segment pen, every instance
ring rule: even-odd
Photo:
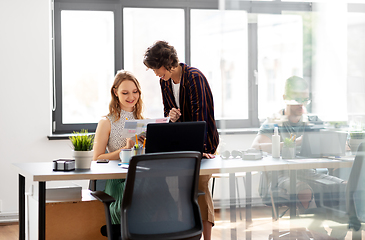
[[[136,141],[136,145],[138,148],[138,139],[137,134],[135,134]]]
[[[128,118],[125,119],[128,120]]]
[[[146,139],[145,137],[143,144],[143,148],[145,148]]]

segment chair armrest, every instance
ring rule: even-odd
[[[109,195],[102,191],[92,191],[91,194],[93,196],[98,200],[102,202],[102,203],[106,203],[109,204],[116,201],[113,197]]]
[[[105,211],[106,226],[108,239],[115,239],[115,234],[113,233],[112,226],[111,216],[109,207],[111,203],[115,202],[116,200],[111,196],[102,191],[91,191],[91,195],[95,197],[95,198],[103,203]]]
[[[197,192],[198,197],[206,194],[205,193],[205,192],[198,190],[198,194]]]
[[[351,216],[350,215],[348,224],[348,229],[352,229],[352,227],[355,231],[359,231],[361,227],[361,223],[357,217],[355,216]]]

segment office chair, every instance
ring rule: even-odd
[[[109,205],[115,200],[110,196],[103,192],[99,191],[93,192],[92,195],[104,203],[106,218],[108,240],[121,239],[125,240],[130,239],[193,239],[200,239],[203,229],[199,206],[197,201],[198,195],[198,185],[201,156],[200,152],[172,152],[170,153],[153,153],[134,156],[130,161],[122,203],[121,210],[121,236],[116,236],[111,223]]]
[[[353,163],[350,174],[346,189],[346,210],[349,217],[349,222],[348,229],[354,229],[355,231],[359,231],[361,227],[361,223],[365,221],[365,188],[364,184],[365,180],[365,165],[364,161],[365,155],[365,142],[362,142],[358,147],[354,162]]]
[[[267,206],[271,206],[272,208],[273,214],[273,218],[276,220],[284,216],[289,209],[290,204],[290,200],[278,197],[278,196],[274,197],[274,194],[278,195],[278,189],[271,189],[271,185],[272,183],[268,180],[273,178],[272,177],[273,172],[260,172],[259,188],[258,191],[263,203]],[[279,208],[284,206],[288,207],[281,214],[278,212]]]

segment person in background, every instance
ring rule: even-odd
[[[271,118],[269,118],[264,122],[259,130],[257,135],[254,140],[251,147],[260,150],[270,153],[272,148],[271,140],[274,130],[274,126],[278,126],[281,141],[280,145],[282,148],[284,139],[296,136],[295,140],[297,153],[299,152],[303,135],[306,129],[311,123],[312,119],[306,115],[307,111],[306,106],[310,102],[309,93],[309,84],[302,78],[294,76],[286,80],[283,98],[286,104],[286,108],[282,109]],[[325,192],[325,189],[332,189],[331,198],[331,202],[338,201],[339,197],[339,192],[344,191],[345,181],[339,178],[318,172],[315,169],[297,170],[297,182],[296,186],[297,192],[297,208],[299,213],[303,213],[308,209],[317,207],[315,200],[315,193]],[[289,193],[290,186],[289,183],[289,172],[284,170],[279,172],[278,185],[273,187],[278,189],[279,197],[290,200]],[[262,173],[260,181],[260,194],[263,199],[269,199],[269,189],[271,189],[271,176],[267,173]],[[330,185],[322,185],[321,180],[327,181]]]
[[[142,110],[143,102],[141,98],[141,90],[139,82],[131,72],[122,70],[117,72],[114,82],[111,89],[111,100],[109,106],[109,113],[99,121],[95,134],[94,147],[94,153],[93,160],[102,159],[118,160],[121,149],[130,149],[136,144],[132,139],[123,137],[122,133],[123,133],[124,124],[126,120],[143,119]],[[113,224],[116,224],[120,223],[121,204],[125,183],[125,179],[111,179],[106,181],[105,192],[115,198],[117,200],[110,205],[111,215]]]
[[[163,101],[165,117],[170,117],[170,122],[206,121],[207,131],[205,139],[203,157],[208,158],[213,158],[219,143],[219,137],[214,116],[214,109],[213,96],[207,80],[201,71],[196,68],[189,66],[184,63],[180,63],[175,48],[165,41],[157,41],[146,50],[143,62],[148,68],[153,70],[156,76],[160,78],[160,83]],[[214,211],[212,198],[208,186],[208,182],[212,175],[207,176],[200,176],[199,181],[199,190],[204,191],[206,195],[199,197],[198,203],[200,207],[203,224],[203,235],[205,240],[211,240],[211,230],[214,223]]]

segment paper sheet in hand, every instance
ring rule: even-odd
[[[136,133],[139,136],[145,134],[147,128],[147,124],[152,123],[168,123],[169,121],[169,117],[165,117],[167,118],[148,119],[128,120],[125,121],[125,123],[123,131],[123,137],[128,138],[134,137]]]

